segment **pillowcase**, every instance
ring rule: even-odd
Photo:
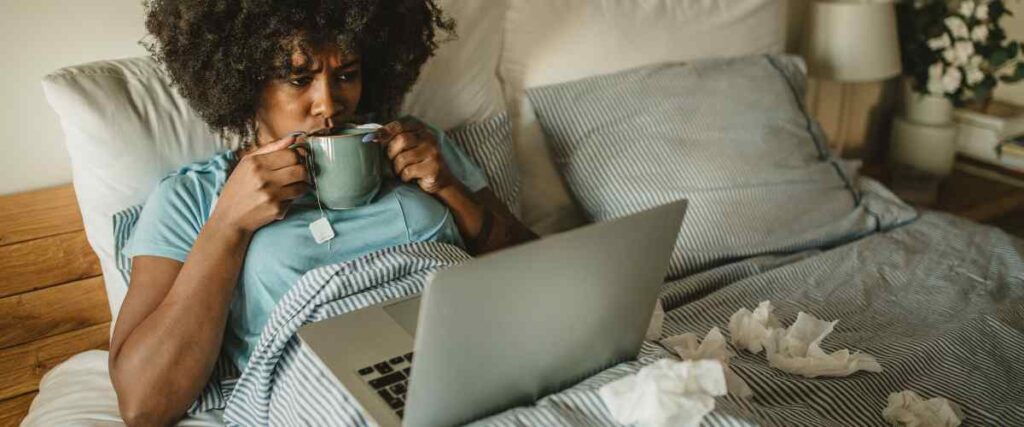
[[[511,127],[508,113],[504,112],[494,117],[477,123],[469,124],[446,132],[450,140],[461,149],[480,166],[488,177],[489,187],[517,218],[521,218],[521,210],[519,200],[519,174],[515,164],[511,135]]]
[[[405,97],[401,113],[414,116],[443,130],[485,120],[506,110],[501,84],[496,74],[503,42],[503,32],[499,30],[504,23],[508,0],[437,0],[438,7],[456,22],[456,38],[439,44],[434,56],[425,63],[416,82]]]
[[[511,113],[516,154],[522,178],[522,200],[524,221],[538,233],[549,234],[579,225],[582,219],[555,168],[541,129],[524,94],[524,88],[559,83],[666,61],[681,61],[713,57],[729,57],[759,53],[782,52],[785,39],[786,2],[775,0],[732,0],[724,1],[688,0],[510,0],[505,25],[505,39],[499,70]]]
[[[130,206],[142,203],[163,176],[183,165],[210,158],[213,154],[235,146],[238,142],[217,137],[171,86],[164,70],[151,58],[131,58],[90,63],[61,69],[43,78],[43,88],[49,103],[59,117],[72,167],[73,181],[88,239],[101,264],[112,318],[116,318],[128,286],[117,270],[111,220],[114,214]]]
[[[669,277],[679,277],[748,256],[832,245],[915,217],[912,209],[884,197],[865,197],[844,164],[828,151],[823,133],[803,108],[805,82],[803,61],[797,57],[763,55],[738,58],[662,64],[567,83],[531,89],[526,92],[554,149],[556,165],[591,220],[606,221],[686,197],[691,203],[670,263]]]

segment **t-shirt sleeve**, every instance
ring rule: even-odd
[[[146,201],[131,237],[124,250],[125,255],[132,257],[143,255],[164,257],[184,262],[194,243],[202,227],[207,209],[203,205],[200,198],[194,192],[200,185],[192,175],[176,175],[164,179]]]
[[[467,188],[471,192],[475,193],[488,186],[487,177],[481,168],[463,151],[457,146],[451,142],[444,132],[432,127],[441,150],[441,155],[449,169]]]

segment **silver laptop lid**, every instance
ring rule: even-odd
[[[447,426],[465,423],[510,407],[528,404],[545,395],[564,388],[604,368],[637,355],[687,206],[684,200],[615,220],[594,224],[489,255],[437,273],[426,286],[420,308],[415,343],[415,358],[404,420],[406,426]]]

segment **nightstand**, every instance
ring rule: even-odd
[[[952,173],[940,184],[935,202],[930,204],[915,204],[916,207],[946,212],[978,222],[996,226],[1013,235],[1024,238],[1024,173],[1013,171],[958,155]],[[864,165],[861,172],[865,175],[876,179],[891,187],[891,175],[888,167],[877,163]]]

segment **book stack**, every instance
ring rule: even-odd
[[[1012,170],[1024,172],[1024,107],[1001,101],[992,101],[983,110],[967,109],[957,109],[954,114],[954,119],[958,124],[956,143],[958,153],[978,161]]]
[[[997,156],[1000,162],[1006,167],[1019,171],[1024,171],[1024,135],[1022,135],[1002,141],[997,147]]]

